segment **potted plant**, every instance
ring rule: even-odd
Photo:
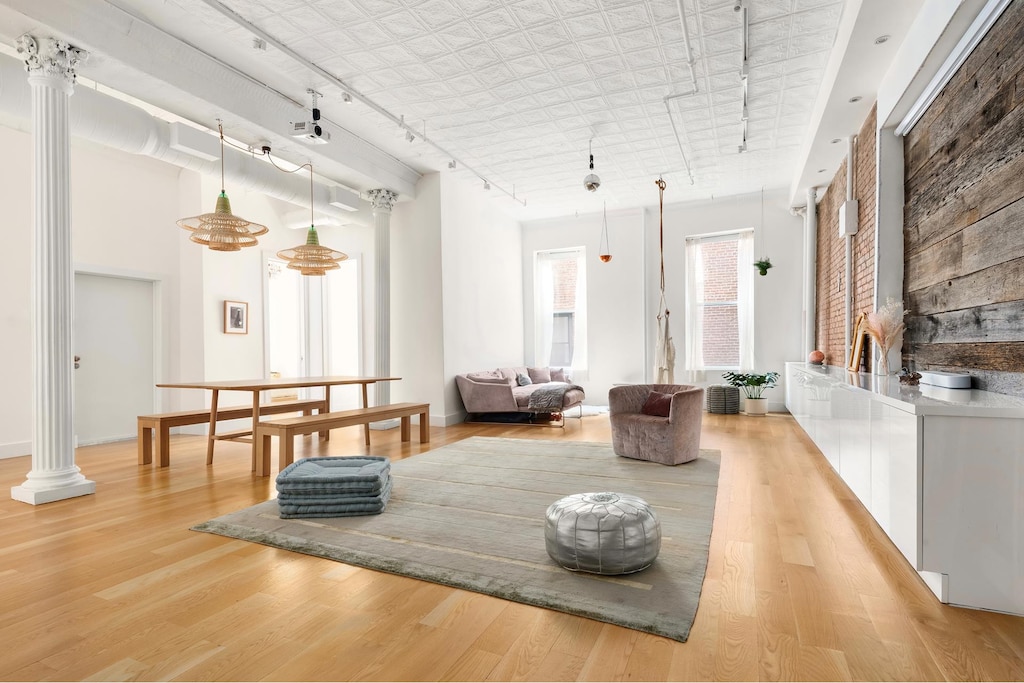
[[[766,276],[768,269],[772,268],[773,265],[768,257],[766,256],[757,261],[753,264],[755,268],[757,268],[761,276]]]
[[[763,374],[753,373],[738,373],[729,371],[721,375],[729,385],[742,389],[745,396],[745,413],[749,415],[757,415],[762,416],[767,413],[767,399],[762,396],[764,390],[774,387],[780,375],[776,372],[768,372]]]

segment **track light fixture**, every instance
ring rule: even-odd
[[[589,142],[589,165],[590,173],[585,177],[583,182],[585,189],[591,192],[595,192],[600,186],[601,182],[599,177],[594,172],[594,156],[592,150],[592,142],[593,138],[591,138]]]
[[[486,180],[484,180],[483,185],[483,189],[485,190],[489,190],[492,188],[491,187],[490,183]]]
[[[448,168],[453,170],[456,168],[457,164],[455,160],[452,160],[448,162]]]
[[[410,131],[406,131],[405,136],[406,140],[411,143],[415,140],[415,135]]]
[[[353,100],[352,101],[352,96],[347,92],[343,92],[342,95],[342,99],[343,103],[347,104],[351,104]]]

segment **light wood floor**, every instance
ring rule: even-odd
[[[7,680],[753,680],[1024,680],[1024,618],[944,606],[936,601],[791,418],[706,415],[701,446],[722,449],[722,470],[706,580],[689,642],[681,643],[547,610],[189,530],[190,525],[270,498],[274,479],[251,476],[247,445],[220,442],[213,467],[205,467],[202,437],[176,437],[169,470],[137,466],[134,441],[79,449],[76,462],[97,485],[96,495],[35,507],[8,500],[7,487],[20,484],[30,466],[28,458],[0,460],[0,677]],[[433,448],[474,435],[571,440],[610,441],[607,416],[568,419],[566,429],[464,425],[431,431]],[[361,428],[334,431],[329,443],[299,438],[296,455],[365,453]],[[427,449],[417,443],[401,444],[397,430],[374,432],[371,452],[404,459]]]

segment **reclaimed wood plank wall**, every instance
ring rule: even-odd
[[[974,375],[976,388],[1024,396],[1024,2],[1012,2],[905,139],[905,156],[904,301],[908,314],[903,350],[904,364],[914,369],[963,370]]]

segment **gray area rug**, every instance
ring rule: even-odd
[[[200,524],[195,529],[460,588],[603,621],[685,642],[695,615],[705,572],[718,483],[720,452],[702,449],[697,460],[674,467],[617,457],[609,444],[480,437],[472,438],[392,463],[393,492],[386,510],[379,515],[330,519],[279,519],[276,499]],[[661,523],[663,540],[660,554],[651,567],[635,574],[612,577],[570,572],[556,565],[546,553],[544,534],[545,511],[552,502],[571,493],[612,491],[640,496],[653,507]]]

